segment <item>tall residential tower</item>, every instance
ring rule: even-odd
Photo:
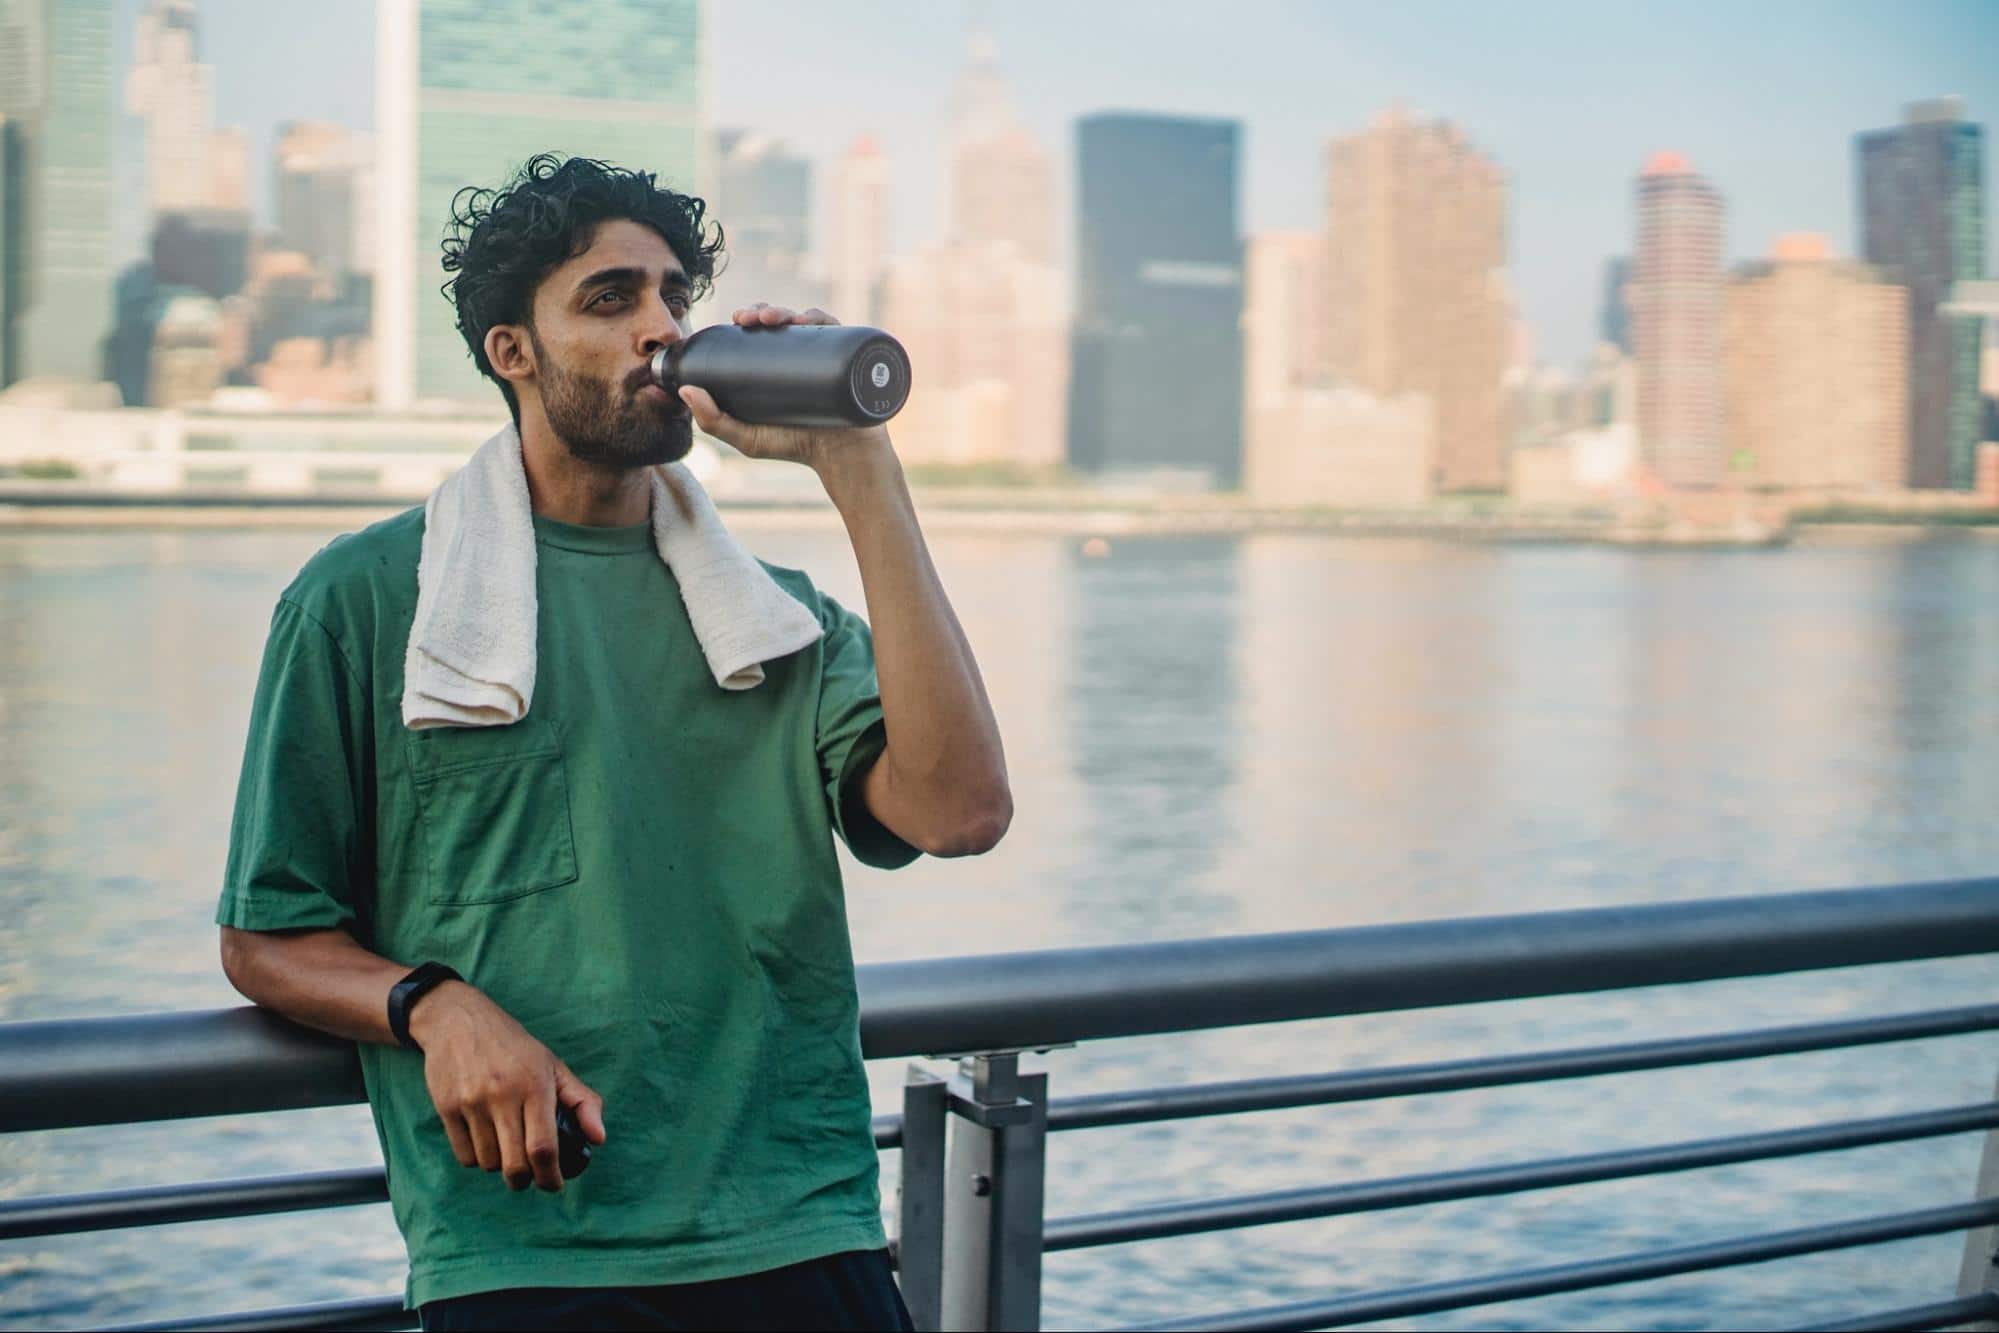
[[[1326,283],[1323,307],[1326,367],[1336,380],[1381,397],[1418,393],[1430,396],[1435,413],[1437,486],[1446,490],[1491,490],[1505,485],[1501,397],[1511,313],[1504,283],[1506,194],[1505,174],[1450,122],[1419,122],[1391,109],[1361,133],[1333,141],[1326,153]]]
[[[1825,237],[1809,234],[1781,236],[1769,260],[1740,265],[1729,278],[1724,299],[1724,418],[1726,447],[1738,479],[1753,486],[1859,493],[1902,487],[1907,466],[1905,293],[1867,265],[1833,259]]]
[[[1654,479],[1676,489],[1717,486],[1723,478],[1721,371],[1723,264],[1723,202],[1719,193],[1676,152],[1658,152],[1647,162],[1637,182],[1637,235],[1627,292],[1634,350],[1639,365],[1638,406],[1641,462]]]

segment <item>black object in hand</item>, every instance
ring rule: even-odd
[[[881,330],[864,326],[798,325],[742,327],[730,323],[711,326],[654,353],[649,367],[654,382],[674,396],[684,384],[706,389],[721,410],[741,421],[807,428],[874,426],[896,415],[908,398],[912,381],[908,355],[896,339]]]
[[[559,1104],[556,1116],[556,1127],[558,1136],[560,1173],[565,1180],[575,1178],[588,1167],[593,1151],[570,1107]]]

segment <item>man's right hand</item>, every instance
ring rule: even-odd
[[[555,1115],[558,1104],[573,1107],[579,1126],[592,1144],[601,1145],[606,1137],[602,1115],[603,1099],[497,1004],[469,983],[446,981],[422,996],[411,1010],[408,1030],[424,1054],[426,1084],[460,1165],[502,1173],[510,1189],[521,1190],[532,1184],[551,1193],[562,1189]]]

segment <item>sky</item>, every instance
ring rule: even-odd
[[[1244,124],[1239,210],[1245,232],[1315,226],[1322,207],[1322,146],[1397,100],[1415,115],[1453,119],[1510,177],[1509,264],[1520,309],[1542,358],[1565,364],[1581,359],[1594,339],[1604,259],[1629,249],[1633,178],[1652,151],[1677,149],[1725,195],[1730,261],[1762,257],[1782,231],[1824,231],[1840,255],[1854,252],[1852,135],[1898,122],[1904,102],[1960,93],[1970,119],[1987,125],[1988,236],[1999,227],[1999,170],[1989,139],[1999,108],[1999,2],[1978,0],[1591,3],[1563,0],[1368,3],[1237,0],[1225,5],[1104,0],[1016,0],[1003,4],[862,0],[707,0],[712,125],[771,131],[825,165],[860,131],[875,133],[891,158],[894,249],[906,250],[934,239],[941,213],[944,107],[974,17],[992,33],[1025,120],[1058,159],[1058,229],[1067,236],[1074,120],[1110,108],[1230,117]],[[372,0],[201,0],[204,58],[213,65],[217,121],[249,130],[257,206],[267,208],[266,164],[278,124],[309,117],[372,127]],[[138,0],[116,0],[120,59],[128,58]],[[120,170],[135,189],[137,152],[128,126]]]

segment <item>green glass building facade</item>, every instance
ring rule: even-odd
[[[445,279],[440,250],[455,193],[467,186],[499,186],[526,158],[543,151],[596,158],[657,173],[663,183],[682,190],[694,189],[700,138],[697,0],[421,0],[418,23],[415,153],[415,397],[498,403],[497,390],[479,375],[439,288]]]
[[[0,119],[0,246],[0,383],[41,375],[92,383],[103,378],[104,341],[112,322],[113,256],[111,228],[113,127],[112,0],[0,0]]]
[[[25,198],[25,179],[20,122],[0,113],[0,389],[17,379],[15,356],[18,344],[14,331],[21,299],[25,292],[25,227],[20,208]]]

